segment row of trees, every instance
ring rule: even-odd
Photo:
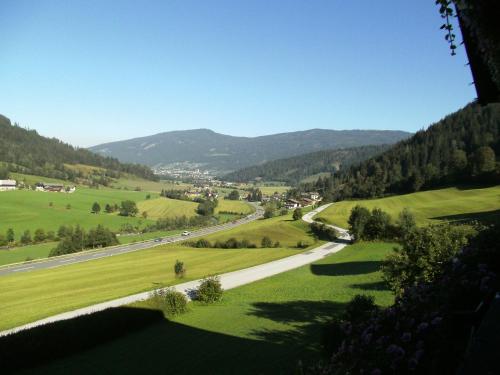
[[[118,211],[120,216],[136,216],[139,211],[137,206],[135,202],[130,200],[126,200],[121,202],[120,207],[116,203],[112,205],[108,204],[105,205],[105,213],[112,213]],[[96,214],[100,213],[101,207],[98,202],[94,202],[91,208],[91,213]]]
[[[89,249],[104,247],[119,244],[115,234],[107,228],[100,225],[87,231],[86,231],[78,225],[74,229],[70,227],[61,226],[58,233],[60,240],[56,248],[52,249],[48,256],[54,256],[73,253]]]
[[[53,231],[49,231],[45,232],[45,230],[41,228],[36,229],[32,235],[30,230],[25,230],[20,237],[18,243],[15,239],[15,233],[13,229],[9,228],[5,235],[0,234],[0,246],[6,246],[13,247],[19,245],[26,245],[40,243],[47,241],[53,241],[58,239]]]
[[[497,160],[500,153],[500,104],[492,104],[485,106],[471,104],[424,130],[418,132],[408,140],[400,142],[380,155],[328,177],[319,178],[316,182],[302,186],[302,190],[316,190],[322,193],[325,199],[334,201],[349,198],[363,198],[406,193],[453,184],[474,183],[500,183],[500,168]]]
[[[399,215],[396,223],[393,223],[389,214],[378,208],[374,208],[371,212],[366,208],[357,204],[352,210],[348,220],[349,230],[355,241],[364,240],[386,240],[403,239],[416,229],[416,224],[414,216],[406,207]]]
[[[233,237],[225,241],[218,240],[213,243],[206,239],[202,238],[196,241],[185,242],[187,245],[192,247],[199,248],[216,248],[229,249],[252,248],[257,248],[257,244],[253,243],[246,239],[239,240]],[[274,241],[268,236],[264,236],[261,241],[261,248],[277,248],[281,247],[280,241]]]

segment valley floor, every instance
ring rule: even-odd
[[[357,293],[373,295],[380,306],[388,306],[394,299],[383,283],[379,270],[380,262],[394,245],[385,243],[361,243],[346,248],[338,253],[312,264],[225,292],[222,302],[212,305],[191,304],[191,311],[171,321],[165,320],[134,333],[126,334],[121,338],[36,369],[36,373],[58,374],[69,373],[164,373],[187,374],[199,373],[212,374],[256,374],[290,373],[297,369],[299,361],[307,365],[322,358],[321,337],[323,324],[341,311],[344,305]],[[148,309],[147,304],[133,306],[137,310]]]

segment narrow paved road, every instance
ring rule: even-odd
[[[321,206],[304,215],[302,218],[305,222],[311,223],[314,221],[313,217],[317,214],[329,207],[334,203],[330,203]],[[351,237],[349,233],[346,229],[338,227],[333,225],[328,224],[324,224],[329,227],[333,228],[339,232],[339,239],[341,240],[348,241],[352,241]]]
[[[232,272],[220,275],[222,287],[227,290],[284,272],[288,271],[319,260],[344,248],[348,244],[330,242],[309,251],[263,264]],[[0,332],[0,337],[23,330],[58,321],[70,319],[83,315],[90,314],[110,308],[122,306],[146,299],[150,296],[151,292],[143,292],[114,300],[63,313],[24,325]],[[198,287],[200,280],[195,280],[173,286],[177,290],[185,294],[189,297],[191,291]]]
[[[308,251],[298,254],[263,264],[227,273],[220,275],[220,280],[223,288],[227,290],[297,268],[319,260],[329,255],[339,251],[348,245],[350,237],[346,230],[335,226],[331,226],[340,232],[341,236],[337,242],[330,242]],[[147,299],[151,295],[151,291],[148,291],[97,304],[45,318],[31,323],[6,330],[0,332],[0,337],[5,336],[23,330],[58,321],[70,319],[83,315],[90,314],[110,308],[122,306]],[[185,294],[189,298],[191,292],[197,288],[201,280],[199,279],[172,286],[177,290]],[[309,223],[313,221],[313,216],[330,206],[330,204],[320,207],[303,216],[302,219]],[[254,219],[263,214],[261,209],[252,215]],[[205,228],[204,232],[201,230],[196,232],[196,236],[200,235],[207,234],[206,230],[211,228]],[[182,240],[186,238],[177,236]],[[249,219],[243,222],[247,222],[251,219]]]
[[[188,236],[177,235],[165,237],[159,237],[158,239],[122,245],[115,246],[93,251],[83,251],[78,253],[29,262],[13,264],[0,267],[0,276],[44,269],[48,269],[84,262],[150,248],[166,244],[183,241],[234,228],[240,225],[248,223],[262,217],[264,211],[261,206],[253,205],[257,211],[241,219],[232,222],[204,228],[194,231]]]

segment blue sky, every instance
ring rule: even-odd
[[[440,29],[441,20],[433,1],[386,0],[382,1],[308,0],[239,0],[87,1],[41,1],[1,0],[0,5],[0,113],[47,136],[54,136],[78,146],[85,146],[172,130],[199,128],[209,128],[225,134],[251,136],[315,128],[340,129],[395,129],[417,131],[476,98],[463,49],[452,59]]]

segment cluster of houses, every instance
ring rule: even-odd
[[[208,186],[202,186],[204,187],[194,188],[184,192],[185,196],[186,196],[191,199],[201,198],[206,199],[217,199],[219,195],[217,191],[213,190]]]
[[[35,186],[35,191],[52,192],[59,192],[72,193],[76,190],[76,186],[66,186],[62,185],[64,184],[39,182]]]
[[[61,184],[40,182],[35,185],[34,189],[35,191],[52,192],[56,192],[73,193],[77,188],[73,186],[65,186]],[[16,180],[0,180],[0,191],[16,190],[19,186],[22,190],[25,186],[22,182],[18,185]],[[26,186],[28,188],[30,186]]]
[[[301,193],[301,194],[300,198],[296,199],[290,199],[292,198],[287,199],[284,205],[287,209],[292,209],[310,206],[314,205],[321,201],[321,197],[319,193],[315,192],[304,192],[306,193]]]

